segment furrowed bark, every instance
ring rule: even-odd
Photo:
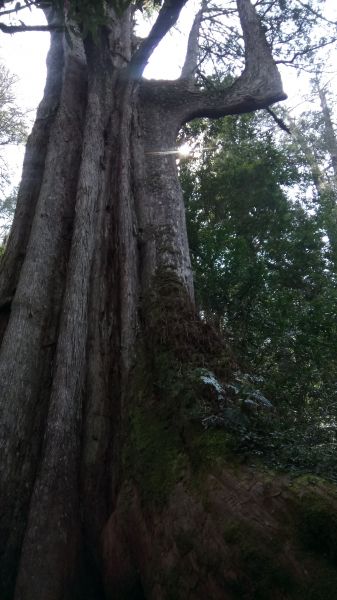
[[[78,478],[80,451],[82,400],[87,330],[88,326],[87,320],[90,273],[94,249],[98,199],[101,191],[99,163],[104,151],[103,126],[104,106],[102,106],[102,82],[100,77],[94,77],[89,81],[88,98],[83,143],[83,151],[78,183],[73,236],[67,276],[67,281],[55,359],[55,369],[47,422],[42,463],[34,487],[16,589],[16,597],[21,598],[37,597],[59,598],[71,584],[71,577],[79,542],[79,499]],[[59,575],[57,581],[52,577],[55,570]],[[96,64],[96,72],[102,72]],[[45,561],[45,556],[49,556],[51,560]]]
[[[58,110],[51,127],[42,183],[33,221],[29,241],[16,292],[12,303],[10,319],[4,336],[0,354],[1,440],[1,505],[3,509],[1,517],[1,542],[7,541],[7,549],[3,550],[9,562],[3,557],[2,564],[5,582],[13,576],[12,566],[23,531],[26,508],[30,496],[41,440],[35,433],[42,429],[47,407],[45,390],[40,385],[49,386],[45,379],[47,369],[50,377],[51,362],[64,283],[64,268],[68,252],[69,225],[72,220],[78,168],[82,142],[82,121],[85,104],[86,78],[85,65],[75,44],[74,50],[65,49],[66,56],[63,72],[63,89]],[[62,73],[62,63],[58,66]]]

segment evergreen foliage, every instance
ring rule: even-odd
[[[337,330],[336,302],[337,298],[336,275],[330,249],[326,242],[323,215],[327,199],[314,203],[308,193],[308,177],[300,150],[293,142],[277,142],[266,117],[260,114],[230,117],[209,125],[201,122],[194,126],[194,132],[209,150],[204,150],[199,159],[181,164],[181,179],[185,192],[191,250],[199,309],[205,320],[216,323],[230,342],[242,370],[256,377],[263,393],[277,409],[278,417],[268,421],[240,441],[241,448],[255,448],[280,465],[316,469],[334,475],[333,457],[335,445],[337,363],[334,349]]]

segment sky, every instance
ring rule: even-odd
[[[42,97],[46,76],[46,57],[49,45],[49,33],[42,32],[32,33],[27,32],[11,35],[0,33],[0,60],[5,64],[9,71],[17,76],[18,80],[15,87],[16,102],[27,114],[28,121],[32,124],[37,106]],[[11,146],[6,148],[6,159],[10,166],[12,181],[11,188],[19,183],[24,152],[24,146]],[[41,10],[30,11],[26,10],[24,18],[26,24],[42,24]]]
[[[46,56],[49,45],[49,34],[41,32],[31,33],[26,32],[12,35],[0,34],[0,58],[11,72],[17,75],[16,93],[18,105],[27,111],[27,116],[32,124],[37,105],[42,97],[46,75]],[[179,76],[187,42],[185,31],[189,31],[193,18],[194,12],[191,0],[183,10],[174,33],[169,33],[156,50],[145,72],[145,76],[149,78],[160,78],[173,79]],[[285,90],[289,97],[289,106],[298,105],[303,99],[306,85],[296,77],[295,69],[282,69],[282,77]],[[12,173],[12,186],[17,185],[19,181],[24,151],[23,147],[10,147],[7,152],[7,157]],[[41,24],[45,23],[42,11],[34,9],[22,11],[20,17],[27,24]],[[329,12],[329,17],[337,19],[337,0],[326,0],[326,5]],[[150,25],[143,23],[139,28],[139,35],[145,36]],[[336,97],[337,95],[337,78],[335,78],[336,86]],[[193,0],[194,6],[198,0]]]

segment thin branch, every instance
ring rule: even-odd
[[[159,12],[157,19],[152,28],[148,36],[139,47],[131,59],[128,70],[130,71],[133,77],[137,79],[140,78],[145,68],[152,53],[169,30],[174,26],[178,19],[182,8],[186,4],[187,0],[165,0]]]
[[[59,25],[44,25],[28,26],[24,24],[20,25],[21,26],[16,25],[12,25],[8,26],[3,23],[0,23],[0,31],[7,34],[12,34],[22,32],[32,32],[36,31],[41,32],[60,31],[64,31],[64,27]]]
[[[296,59],[318,49],[323,48],[336,42],[337,38],[332,38],[334,39],[327,40],[321,43],[306,48],[302,50],[295,53],[292,58],[288,60],[287,59],[281,60],[283,59],[275,60],[276,64],[294,65],[292,64],[295,63]]]
[[[3,11],[0,12],[0,18],[6,15],[16,13],[20,11],[35,5],[35,2],[33,1],[29,2],[28,1],[25,5],[19,6],[16,8],[14,8]]]
[[[313,14],[316,17],[330,24],[335,25],[337,24],[336,21],[329,20],[329,19],[325,17],[319,12],[314,9],[309,5],[304,3],[300,0],[297,0],[299,4],[309,12]]]
[[[276,114],[271,108],[267,107],[266,110],[267,112],[273,119],[281,129],[287,133],[287,134],[292,135],[292,133],[283,120],[276,115]]]
[[[262,15],[261,14],[262,18],[265,18],[268,13],[275,5],[276,4],[275,0],[273,0],[267,7],[264,11]],[[257,6],[257,4],[254,5]]]

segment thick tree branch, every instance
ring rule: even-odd
[[[181,10],[188,0],[165,0],[159,12],[158,17],[151,30],[149,35],[142,43],[131,59],[128,70],[134,78],[138,79],[142,74],[152,53],[169,30],[174,26],[178,19]]]
[[[240,77],[228,88],[224,90],[213,90],[207,91],[185,90],[185,95],[181,99],[181,104],[184,104],[182,123],[197,117],[211,117],[215,118],[231,114],[236,114],[264,108],[287,97],[282,88],[281,78],[274,60],[259,18],[250,0],[237,0],[237,4],[243,35],[245,47],[245,67]]]
[[[182,70],[181,75],[181,79],[189,80],[193,80],[197,70],[198,65],[199,51],[199,38],[200,28],[204,11],[206,7],[206,0],[202,0],[202,4],[200,9],[196,15],[189,35],[186,54],[185,61]]]

